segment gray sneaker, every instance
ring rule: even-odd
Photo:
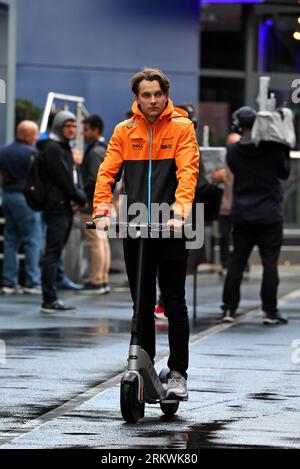
[[[271,325],[278,324],[287,324],[288,322],[288,317],[278,312],[273,312],[275,313],[266,313],[266,315],[263,321],[263,324]]]
[[[187,384],[186,380],[183,375],[179,372],[175,371],[171,371],[170,376],[168,380],[167,390],[165,398],[165,400],[188,400]]]
[[[24,290],[22,289],[24,288],[19,285],[14,285],[10,286],[3,286],[2,289],[2,293],[6,295],[15,294],[23,294]]]
[[[222,322],[225,323],[230,323],[234,322],[234,321],[236,317],[236,313],[235,311],[225,310],[222,316]]]
[[[42,289],[40,285],[33,285],[35,286],[28,287],[24,287],[24,293],[28,294],[37,295],[42,295]]]
[[[70,312],[76,310],[76,307],[66,305],[62,302],[57,300],[50,303],[43,303],[42,305],[41,312],[44,313],[51,313]]]

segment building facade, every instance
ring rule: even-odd
[[[28,99],[43,109],[48,91],[83,96],[89,112],[102,114],[106,125],[105,134],[108,139],[116,123],[123,119],[132,102],[129,80],[132,74],[144,66],[157,67],[165,71],[172,81],[171,94],[175,102],[199,104],[200,138],[202,125],[209,124],[211,131],[211,144],[223,145],[230,127],[231,111],[244,104],[256,107],[259,77],[265,74],[271,78],[271,91],[275,92],[279,105],[287,105],[294,110],[298,142],[300,133],[299,104],[292,101],[292,83],[299,77],[300,69],[299,41],[293,36],[299,29],[300,6],[297,0],[142,0],[54,0],[50,2],[37,0],[0,0],[0,84],[0,96],[5,92],[6,103],[0,103],[0,145],[13,139],[14,131],[14,98]],[[293,162],[293,176],[285,192],[285,206],[287,225],[300,226],[299,160]]]
[[[171,93],[175,100],[198,103],[199,19],[199,0],[161,0],[157,2],[150,0],[129,0],[125,2],[121,0],[54,0],[50,2],[37,0],[15,0],[16,12],[8,12],[10,6],[0,0],[1,9],[6,8],[7,19],[15,13],[14,19],[16,26],[16,97],[30,100],[40,107],[44,106],[48,91],[79,96],[85,96],[88,112],[101,114],[106,124],[106,137],[110,136],[115,124],[124,118],[132,103],[133,98],[130,89],[130,77],[137,71],[145,66],[162,68],[170,78],[172,83]]]
[[[202,0],[201,19],[199,83],[200,96],[199,111],[201,125],[210,125],[210,141],[212,145],[223,145],[227,134],[230,130],[232,112],[243,104],[257,108],[256,98],[258,93],[259,77],[270,76],[270,92],[275,93],[278,106],[287,106],[294,110],[297,146],[299,150],[300,126],[299,99],[293,99],[297,94],[295,87],[300,77],[300,6],[298,0],[244,0],[244,2],[236,0]],[[284,185],[284,204],[286,228],[300,228],[300,160],[296,158],[292,162],[291,178]]]

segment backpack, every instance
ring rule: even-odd
[[[25,185],[24,194],[25,198],[30,208],[35,211],[40,211],[44,209],[45,201],[46,201],[47,187],[43,177],[43,158],[41,153],[31,154],[31,160],[27,176],[26,187]]]

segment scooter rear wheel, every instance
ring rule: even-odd
[[[167,417],[173,417],[176,413],[178,409],[179,405],[179,402],[169,403],[160,402],[160,406],[162,411],[165,415]]]
[[[137,393],[137,389],[135,383],[122,383],[120,391],[120,403],[122,416],[124,420],[128,423],[136,423],[140,417],[143,417],[144,413],[144,403],[139,402]]]

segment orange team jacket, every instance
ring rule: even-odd
[[[124,170],[124,177],[127,200],[127,205],[138,202],[143,203],[151,210],[151,203],[166,203],[172,206],[174,213],[185,218],[189,215],[194,198],[199,168],[199,149],[192,121],[188,119],[185,111],[174,107],[170,98],[165,109],[154,123],[150,124],[138,107],[135,101],[132,107],[133,117],[118,124],[108,145],[105,158],[99,169],[94,196],[94,207],[93,216],[109,214],[113,197],[112,188],[120,171]]]

